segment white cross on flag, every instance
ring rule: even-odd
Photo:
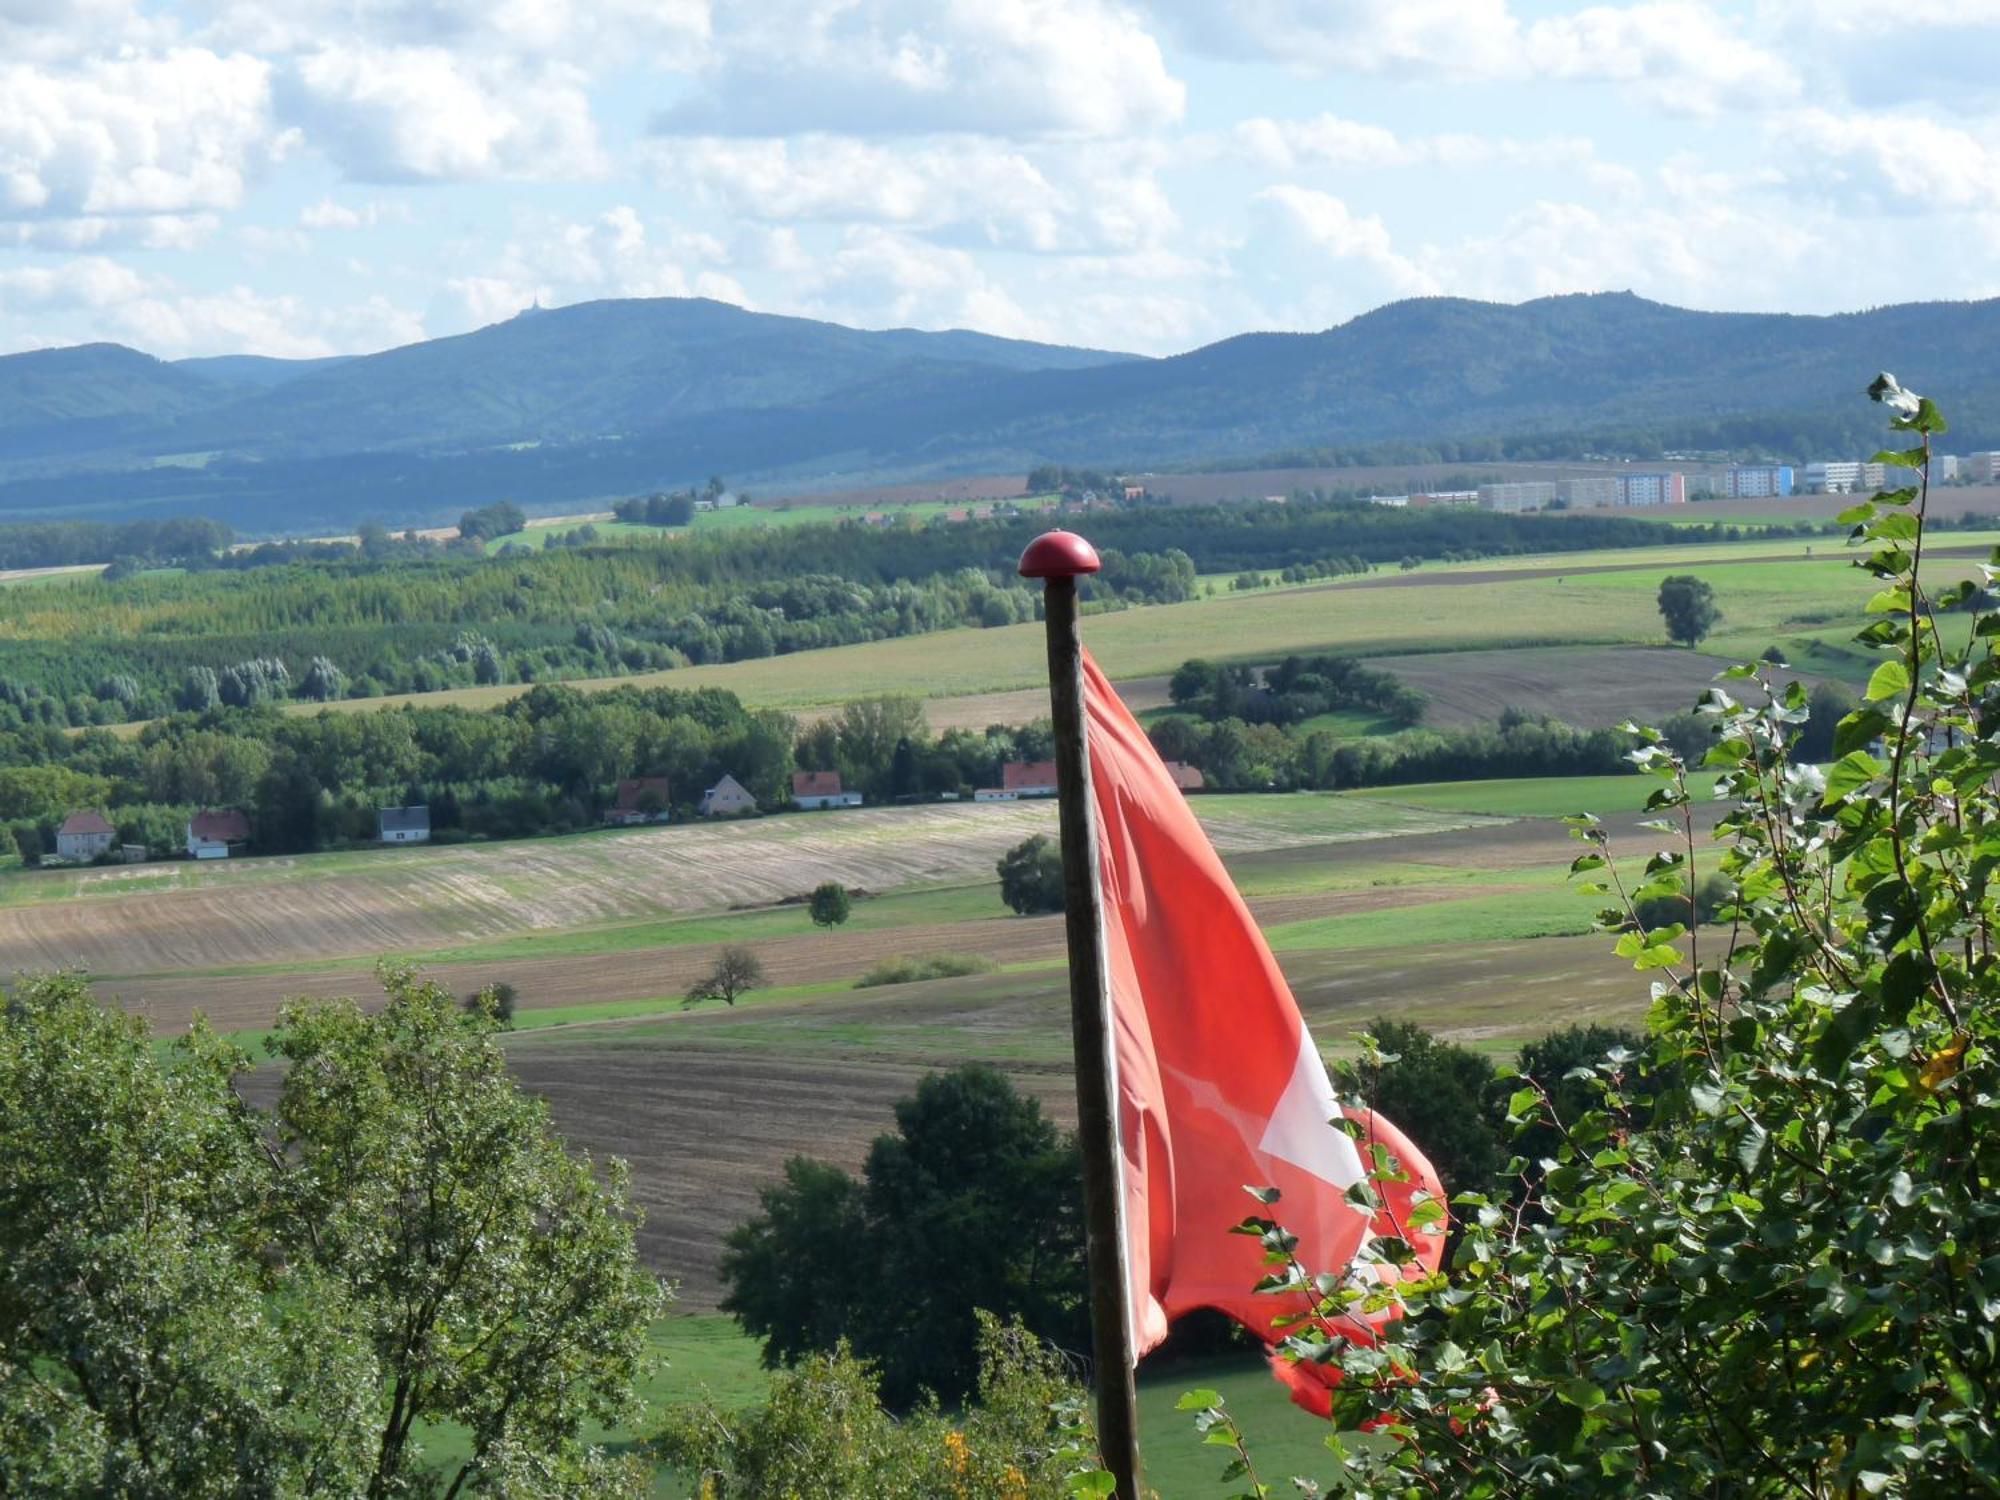
[[[1228,1232],[1254,1208],[1245,1186],[1274,1187],[1282,1193],[1273,1216],[1299,1240],[1298,1259],[1310,1272],[1345,1272],[1366,1237],[1406,1223],[1414,1194],[1445,1197],[1432,1167],[1390,1122],[1363,1113],[1356,1118],[1364,1144],[1386,1146],[1409,1180],[1382,1185],[1379,1218],[1347,1201],[1346,1190],[1364,1176],[1356,1141],[1329,1122],[1343,1114],[1297,1004],[1242,899],[1148,737],[1086,654],[1084,691],[1112,1029],[1127,1276],[1135,1350],[1142,1353],[1161,1342],[1172,1319],[1199,1307],[1220,1309],[1274,1345],[1273,1319],[1297,1310],[1299,1302],[1252,1292],[1266,1271],[1257,1239]],[[1325,1412],[1327,1391],[1297,1366],[1274,1364],[1302,1405]],[[1435,1269],[1444,1244],[1442,1233],[1414,1235],[1419,1268]]]

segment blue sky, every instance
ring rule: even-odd
[[[0,351],[109,338],[162,355],[352,353],[472,329],[522,308],[612,296],[698,295],[867,326],[945,327],[1166,353],[1253,328],[1319,329],[1401,296],[1444,293],[1505,300],[1617,288],[1692,307],[1823,312],[2000,290],[2000,0],[1770,0],[1745,6],[1678,0],[1575,6],[1484,0],[150,0],[0,0]]]

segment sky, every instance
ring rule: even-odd
[[[107,339],[162,356],[351,354],[474,329],[528,307],[623,296],[699,296],[863,326],[957,327],[1070,344],[1169,354],[1250,329],[1319,330],[1403,296],[1447,294],[1499,300],[1612,289],[1705,309],[1838,313],[1892,302],[2000,295],[2000,0],[1650,0],[1583,6],[1493,0],[0,0],[0,352]]]

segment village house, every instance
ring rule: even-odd
[[[1057,791],[1056,767],[1053,761],[1035,762],[1007,762],[1003,766],[1002,787],[975,789],[974,801],[1010,801],[1024,798],[1055,796]]]
[[[792,800],[795,807],[804,810],[860,806],[864,802],[861,792],[843,790],[840,773],[836,771],[799,771],[792,775]]]
[[[60,859],[86,862],[96,859],[108,851],[116,838],[116,830],[101,812],[93,809],[72,811],[59,827],[56,836],[56,854]]]
[[[1204,773],[1197,767],[1178,761],[1165,761],[1164,766],[1174,781],[1176,786],[1184,792],[1202,789],[1205,785]]]
[[[725,774],[715,785],[704,792],[698,807],[700,815],[706,817],[725,816],[756,811],[757,804],[754,798],[733,776]]]
[[[431,839],[431,823],[430,812],[427,805],[378,809],[378,841],[385,844],[426,843]]]
[[[188,823],[186,845],[189,856],[196,859],[213,859],[228,858],[249,841],[250,830],[246,814],[238,809],[206,809],[197,813]]]
[[[635,826],[669,821],[669,778],[662,776],[622,779],[616,785],[614,801],[604,814],[603,823],[612,826]]]

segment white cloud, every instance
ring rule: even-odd
[[[182,48],[157,55],[92,59],[70,67],[0,66],[0,219],[173,214],[235,206],[242,199],[248,176],[283,148],[283,138],[273,134],[269,110],[269,68],[262,60],[241,54],[222,56],[204,49]]]
[[[1049,325],[1031,314],[969,254],[874,226],[849,229],[836,252],[817,261],[814,273],[796,292],[799,310],[843,322],[936,329],[969,328],[1008,337],[1043,339],[1056,337]]]
[[[1152,243],[1179,223],[1172,206],[1153,175],[1157,153],[1145,147],[1085,143],[1044,150],[973,136],[929,137],[885,143],[843,136],[809,135],[793,139],[701,137],[656,142],[650,155],[662,180],[693,191],[733,216],[768,223],[835,222],[897,226],[967,243],[1050,252],[1131,248]]]
[[[1456,133],[1403,137],[1380,126],[1324,113],[1311,118],[1287,120],[1255,117],[1239,122],[1229,134],[1228,144],[1257,164],[1285,173],[1307,168],[1383,169],[1434,166],[1457,169],[1492,166],[1514,166],[1598,170],[1602,167],[1591,141],[1578,137],[1554,137],[1524,141],[1505,136]]]
[[[1414,80],[1430,77],[1524,82],[1535,78],[1632,83],[1668,109],[1707,114],[1724,107],[1763,108],[1790,100],[1800,93],[1799,77],[1782,55],[1700,0],[1643,0],[1624,6],[1601,5],[1524,23],[1505,0],[1247,0],[1224,7],[1206,0],[1155,0],[1155,8],[1174,18],[1191,43],[1224,55],[1252,57],[1307,71],[1392,74]]]
[[[352,178],[375,181],[427,181],[596,175],[603,167],[583,75],[559,63],[532,72],[506,59],[475,57],[432,46],[385,48],[331,44],[301,56],[279,80],[279,107]]]
[[[411,219],[408,209],[399,203],[386,203],[372,200],[356,205],[340,203],[330,197],[325,197],[299,211],[299,228],[310,230],[353,230],[371,228],[388,222],[407,223]]]
[[[1373,273],[1391,296],[1424,295],[1440,290],[1438,284],[1412,260],[1396,250],[1380,217],[1355,215],[1341,199],[1323,191],[1283,183],[1259,192],[1252,201],[1270,211],[1277,224],[1310,250],[1333,261],[1351,263]],[[1302,279],[1310,280],[1319,268],[1301,265]]]
[[[1839,114],[1812,108],[1787,117],[1773,127],[1779,155],[1793,184],[1850,211],[1887,209],[1897,212],[1991,210],[2000,200],[2000,124],[1987,120],[1980,131],[1944,124],[1915,115],[1884,113]]]
[[[43,220],[0,220],[0,245],[63,251],[90,249],[131,248],[151,250],[192,250],[200,247],[214,235],[221,221],[216,214],[198,214],[63,218]]]
[[[1504,0],[1240,0],[1225,6],[1210,0],[1152,0],[1154,9],[1174,22],[1191,45],[1228,57],[1278,61],[1286,66],[1317,71],[1374,73],[1419,71],[1454,76],[1496,76],[1518,65],[1521,28]]]
[[[1185,87],[1170,75],[1158,43],[1133,13],[1109,0],[759,0],[719,11],[698,94],[662,113],[656,124],[664,133],[768,135],[831,129],[857,134],[975,131],[1006,135],[1117,136],[1173,123],[1185,110]]]
[[[1661,104],[1681,111],[1708,114],[1727,108],[1766,109],[1796,100],[1802,89],[1800,77],[1788,59],[1756,42],[1704,4],[1686,0],[1651,0],[1626,7],[1596,6],[1572,16],[1553,16],[1536,22],[1526,30],[1524,46],[1529,65],[1538,74],[1559,79],[1606,80],[1640,84]]]
[[[753,299],[729,271],[730,251],[718,239],[669,224],[648,224],[634,208],[621,204],[588,223],[547,223],[532,234],[508,244],[495,259],[447,282],[450,305],[439,314],[463,326],[479,326],[507,318],[536,301],[546,306],[609,297],[708,297],[744,305]]]
[[[213,35],[262,53],[303,53],[331,43],[386,47],[442,47],[460,54],[530,61],[560,59],[600,66],[626,65],[687,66],[706,42],[710,30],[709,0],[419,0],[212,0],[201,6]]]
[[[379,296],[346,306],[325,306],[294,295],[264,295],[239,285],[218,293],[190,293],[167,278],[143,274],[103,256],[79,256],[54,265],[0,269],[0,320],[15,321],[23,315],[59,316],[70,337],[122,341],[163,357],[242,352],[297,357],[377,349],[422,338],[425,332],[416,317]]]

